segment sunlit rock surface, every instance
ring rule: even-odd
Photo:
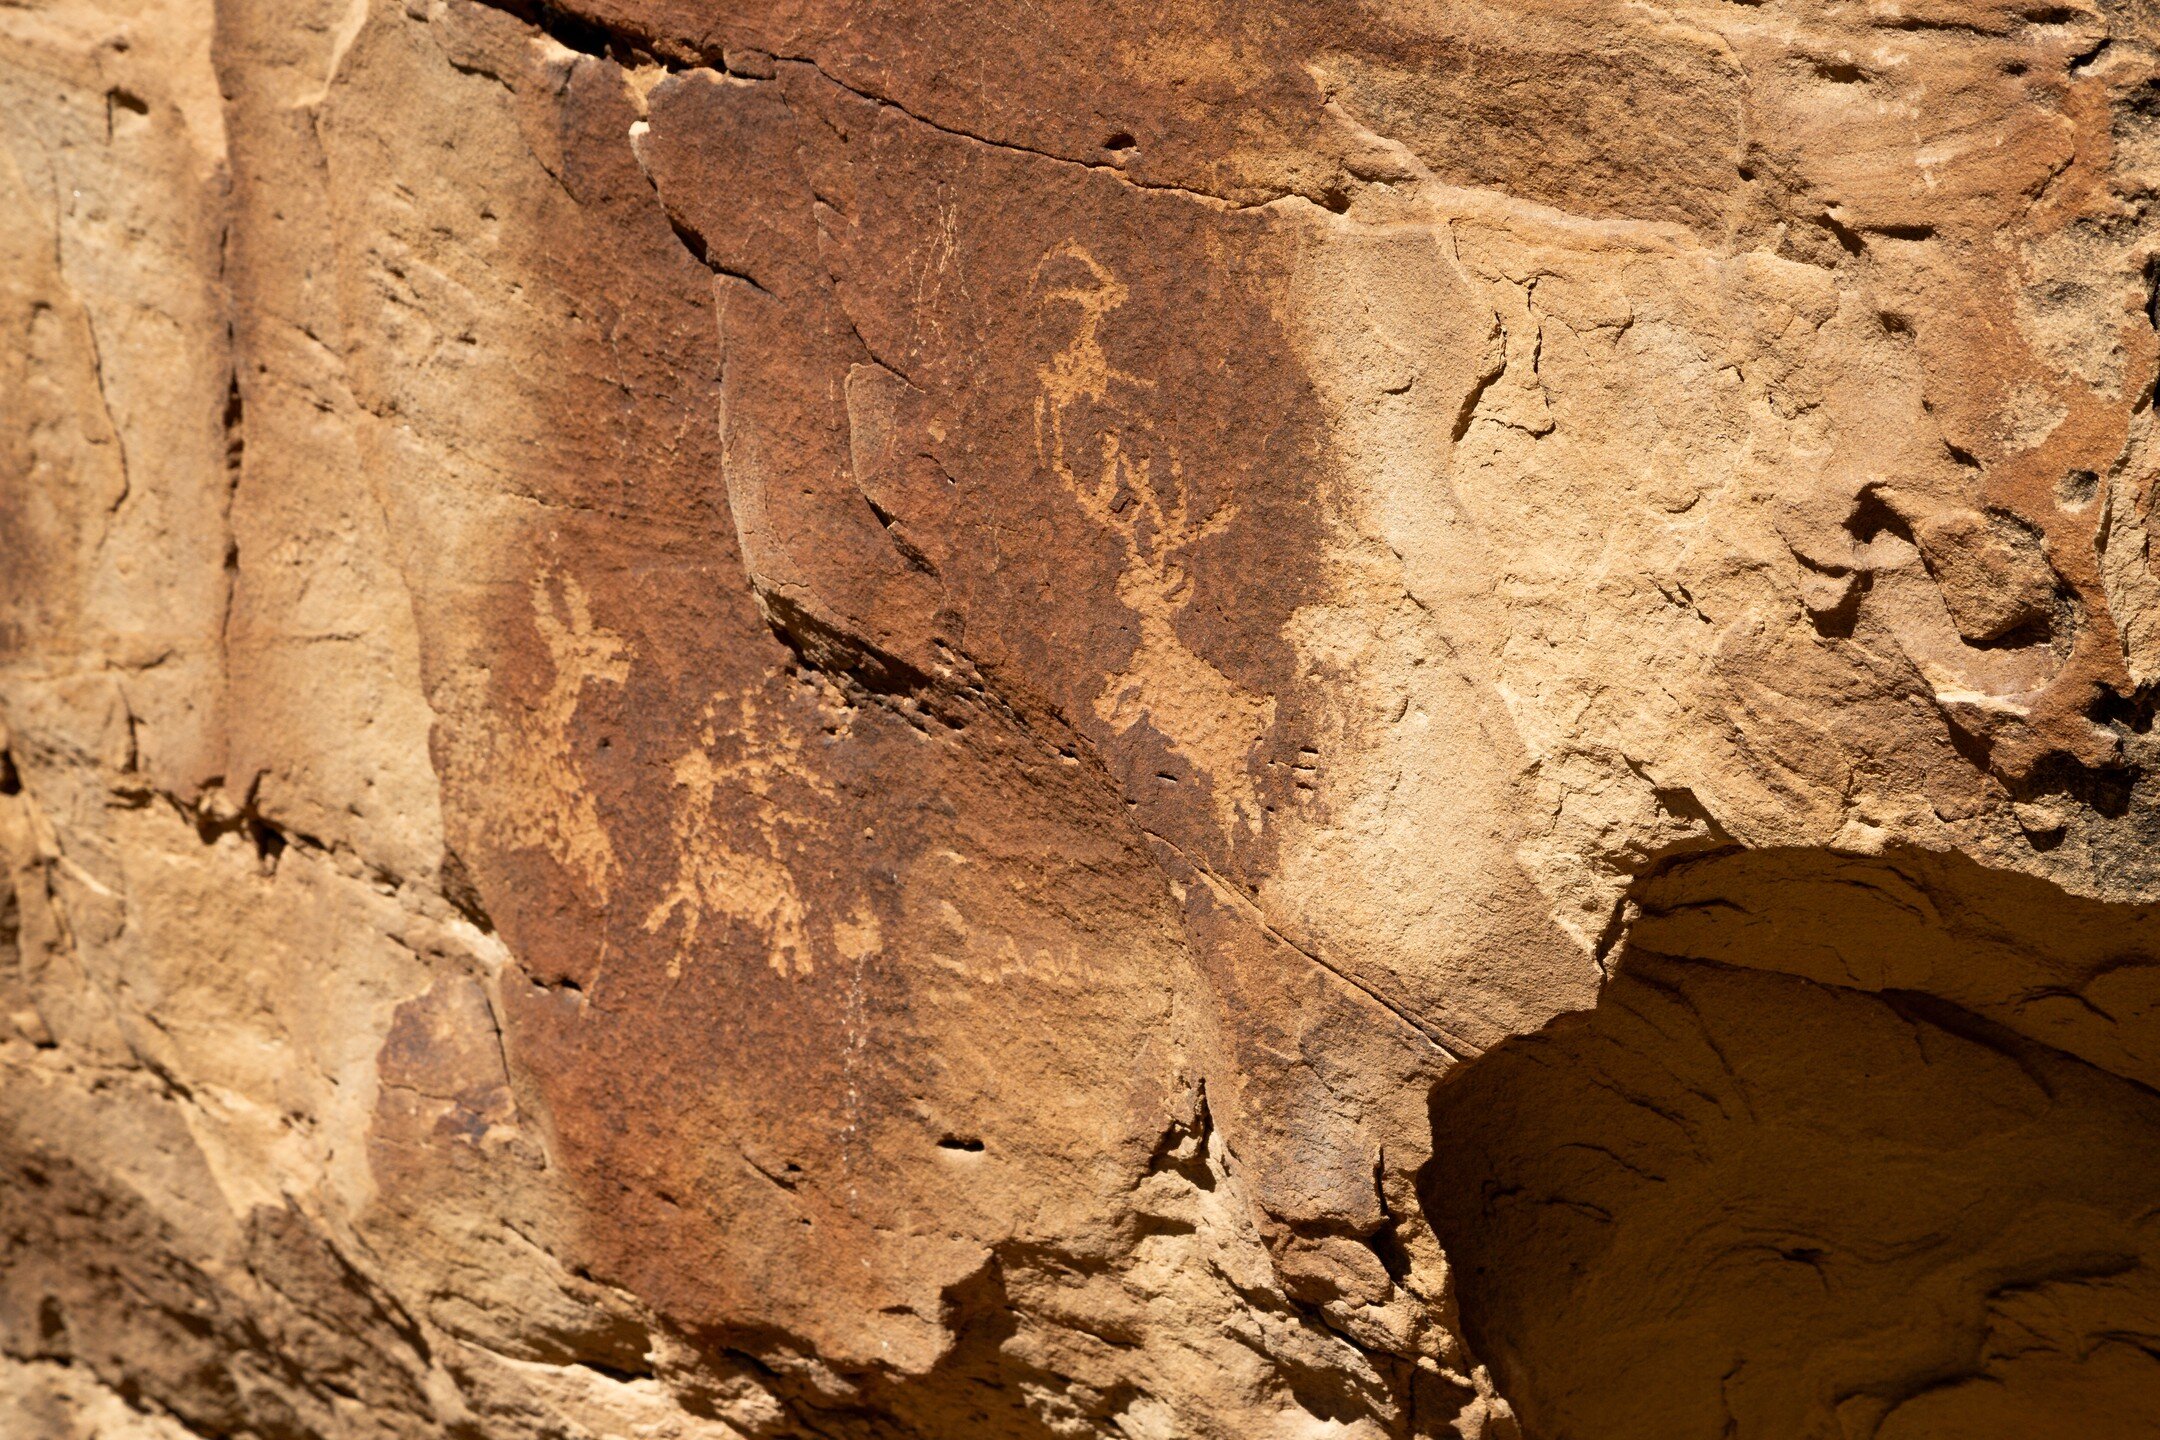
[[[859,1437],[1276,1440],[2147,1436],[2160,1392],[2160,572],[2152,555],[2160,213],[2160,11],[2147,0],[1580,0],[1196,3],[1192,0],[13,0],[0,24],[0,1433],[35,1440]]]

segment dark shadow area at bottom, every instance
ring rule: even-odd
[[[1458,1070],[1434,1095],[1435,1155],[1420,1186],[1428,1216],[1453,1263],[1467,1335],[1536,1440],[1694,1440],[1847,1437],[1851,1440],[2111,1440],[2160,1435],[2160,1094],[1929,996],[1819,984],[1783,973],[1636,952],[1625,956],[1597,1006],[1501,1046]]]

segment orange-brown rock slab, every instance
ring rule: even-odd
[[[1284,1436],[2135,1434],[2154,1350],[2146,1136],[2156,1039],[2153,485],[2156,21],[2145,4],[1968,0],[1209,6],[682,0],[33,0],[1,9],[0,351],[0,1422],[35,1436]]]

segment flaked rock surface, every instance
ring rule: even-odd
[[[2160,568],[2153,553],[2160,272],[2160,10],[2147,0],[1432,0],[1094,0],[11,0],[0,24],[0,1434],[35,1440],[767,1440],[1232,1440],[2140,1437],[2160,1421]]]

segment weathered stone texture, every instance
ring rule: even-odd
[[[2160,277],[2160,12],[2147,0],[1445,0],[1416,4],[903,0],[12,0],[0,25],[0,1433],[40,1439],[1023,1437],[2081,1437],[2149,1434],[2160,1389],[2160,575],[2152,551]]]

